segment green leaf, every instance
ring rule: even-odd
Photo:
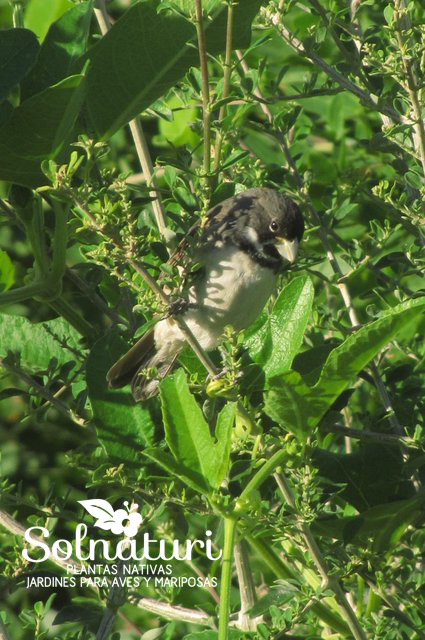
[[[66,11],[72,7],[72,0],[30,0],[26,3],[24,19],[25,26],[36,34],[40,41],[43,40],[51,24],[56,20]]]
[[[29,72],[35,63],[40,48],[37,39],[33,33],[27,29],[17,28],[16,29],[4,30],[0,31],[0,102],[5,99],[10,92]]]
[[[171,456],[159,448],[152,448],[150,449],[145,449],[142,453],[147,457],[172,475],[177,477],[185,484],[197,492],[204,494],[209,494],[211,489],[200,474],[195,471],[188,468],[178,462]]]
[[[21,367],[30,373],[38,372],[47,370],[51,359],[55,358],[60,366],[70,361],[79,359],[75,352],[81,353],[80,334],[62,318],[57,318],[48,322],[32,323],[24,317],[0,314],[0,358],[5,358],[9,352],[19,354]]]
[[[111,29],[88,53],[91,63],[88,75],[88,91],[87,104],[92,123],[98,135],[107,138],[164,94],[181,79],[191,66],[199,66],[196,31],[194,25],[186,19],[168,11],[157,11],[156,2],[139,2],[134,5],[115,23]],[[246,48],[250,43],[251,23],[261,4],[261,0],[239,0],[234,10],[233,48]],[[213,19],[205,23],[208,53],[217,54],[224,51],[227,16],[227,6],[222,4]]]
[[[15,272],[14,265],[5,251],[0,250],[0,292],[7,291],[14,283],[14,278]]]
[[[294,598],[299,593],[299,589],[291,582],[283,580],[279,580],[276,585],[273,586],[267,594],[258,600],[250,610],[249,612],[252,617],[263,615],[268,613],[270,609],[270,606],[275,606],[280,607]]]
[[[72,622],[78,622],[79,624],[83,624],[95,632],[101,622],[103,610],[101,606],[93,603],[89,603],[85,602],[84,605],[67,605],[58,612],[53,620],[52,625],[54,626]]]
[[[15,109],[8,121],[0,129],[0,179],[10,181],[27,187],[37,187],[47,182],[47,178],[41,173],[40,165],[43,160],[54,158],[64,146],[70,136],[84,97],[84,79],[82,74],[70,77],[27,100]]]
[[[240,151],[236,151],[228,156],[222,165],[221,169],[223,170],[228,168],[234,164],[238,162],[244,158],[249,155],[249,151],[238,150]]]
[[[399,507],[387,520],[381,527],[377,533],[373,543],[373,550],[379,553],[395,548],[399,542],[402,536],[408,527],[423,514],[424,497],[421,494],[408,500],[400,501]]]
[[[107,387],[106,374],[112,365],[123,352],[126,346],[125,342],[114,333],[110,333],[98,340],[93,347],[88,357],[86,369],[86,380],[98,438],[111,460],[123,463],[140,463],[141,450],[148,445],[152,445],[154,437],[154,425],[148,410],[140,405],[136,404],[130,394],[122,389],[112,390]]]
[[[269,378],[280,374],[288,370],[301,345],[306,327],[311,311],[314,295],[313,285],[309,277],[301,276],[291,281],[280,293],[267,320],[255,333],[251,333],[245,343],[248,349],[248,353],[255,362],[263,366],[265,375]]]
[[[392,21],[393,21],[394,9],[391,5],[387,5],[384,9],[383,11],[384,17],[388,25],[391,25]]]
[[[194,397],[190,392],[184,371],[180,368],[176,373],[167,377],[160,385],[160,393],[166,440],[171,452],[182,468],[201,477],[209,491],[219,487],[228,470],[230,455],[231,430],[233,426],[236,410],[234,405],[228,405],[221,412],[217,420],[216,433],[217,443],[211,437],[209,427]]]
[[[190,124],[196,121],[198,112],[195,106],[190,105],[185,105],[179,96],[173,95],[167,102],[167,106],[173,109],[172,116],[172,120],[168,121],[163,118],[159,118],[159,131],[163,138],[176,146],[181,146],[188,145],[192,147],[199,141],[199,136],[190,128]]]
[[[424,496],[416,496],[409,499],[396,501],[374,506],[364,511],[359,515],[348,517],[335,517],[320,519],[316,519],[312,526],[312,530],[315,534],[341,540],[352,543],[359,543],[373,537],[373,546],[376,552],[381,553],[394,546],[395,542],[399,540],[399,536],[419,515],[423,510]]]
[[[281,424],[288,430],[302,436],[311,432],[317,425],[339,395],[352,383],[356,376],[400,330],[424,311],[425,305],[425,298],[421,297],[403,303],[384,312],[379,319],[366,325],[350,336],[340,345],[331,352],[326,361],[318,381],[313,387],[306,385],[300,375],[292,370],[271,381],[271,389],[266,398],[265,410],[272,419]]]
[[[48,33],[41,47],[36,64],[21,86],[21,98],[24,100],[71,75],[81,71],[81,60],[77,63],[80,57],[85,52],[88,38],[92,13],[92,0],[74,6],[60,17],[57,21],[50,26]]]
[[[234,402],[228,402],[218,415],[215,431],[215,436],[217,441],[214,446],[215,466],[215,470],[214,480],[212,483],[215,488],[220,487],[227,474],[229,469],[232,437],[232,432],[235,421],[237,404]]]

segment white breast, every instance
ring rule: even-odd
[[[248,254],[233,247],[226,247],[211,251],[205,264],[205,276],[200,283],[193,286],[189,292],[189,301],[197,307],[187,312],[184,316],[190,327],[204,348],[209,349],[214,348],[220,340],[226,325],[231,325],[237,330],[247,327],[255,320],[275,288],[276,276],[271,269],[260,266],[250,258]]]

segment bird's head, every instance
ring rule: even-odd
[[[275,247],[281,257],[291,263],[295,261],[299,244],[304,234],[304,221],[300,209],[291,198],[271,189],[262,188],[248,190],[242,194],[246,198],[252,197],[256,205],[249,208],[246,216],[244,232],[246,239],[254,245],[265,247]]]

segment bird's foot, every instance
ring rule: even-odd
[[[223,379],[227,374],[230,370],[226,367],[225,367],[215,375],[213,376],[209,374],[207,376],[206,381],[209,382]],[[236,376],[236,380],[237,380],[241,379],[243,375],[240,371]]]
[[[169,304],[168,308],[167,317],[173,317],[184,314],[185,312],[191,308],[195,308],[196,304],[190,303],[187,299],[180,297],[182,298],[178,298]]]
[[[223,378],[227,375],[228,371],[228,367],[224,367],[221,371],[216,374],[212,379],[215,380],[219,380]]]

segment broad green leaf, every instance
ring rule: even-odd
[[[61,317],[43,323],[32,323],[26,318],[2,313],[0,317],[0,358],[5,358],[9,352],[19,354],[21,367],[28,373],[40,372],[47,370],[50,360],[55,357],[59,365],[78,360],[78,354],[83,353],[80,344],[81,335]]]
[[[309,433],[317,424],[328,407],[325,403],[318,401],[315,405],[312,398],[315,398],[314,389],[307,386],[303,381],[300,375],[294,371],[289,371],[282,374],[279,378],[272,381],[271,388],[266,396],[265,403],[265,412],[274,420],[285,428],[285,430],[301,435]]]
[[[47,178],[41,173],[40,164],[45,159],[54,158],[59,152],[69,138],[80,109],[84,96],[84,78],[81,74],[70,77],[27,100],[15,109],[8,121],[0,129],[0,179],[13,182],[27,187],[37,187],[47,182]]]
[[[211,490],[210,486],[205,481],[202,475],[193,470],[186,467],[178,462],[171,456],[159,448],[153,448],[149,449],[145,449],[142,453],[147,457],[172,475],[180,479],[183,483],[187,485],[197,492],[204,494],[209,494]]]
[[[0,102],[5,99],[10,92],[29,72],[34,65],[40,48],[37,39],[33,33],[27,29],[18,28],[14,29],[0,31]]]
[[[291,281],[280,293],[267,320],[255,333],[251,333],[245,342],[250,356],[256,363],[261,364],[265,373],[268,378],[281,374],[289,369],[295,356],[300,348],[313,303],[314,291],[310,277],[302,276]]]
[[[153,443],[154,427],[149,411],[139,404],[136,404],[130,394],[122,389],[112,390],[107,387],[106,374],[109,369],[125,349],[125,342],[115,334],[111,333],[97,340],[88,357],[86,369],[86,380],[98,438],[111,460],[123,463],[140,463],[142,449]]]
[[[137,2],[115,23],[111,29],[88,53],[91,63],[88,75],[88,87],[87,106],[94,128],[99,136],[107,138],[164,94],[181,79],[191,66],[199,66],[196,31],[193,23],[169,11],[157,11],[156,2]],[[250,43],[251,23],[261,4],[261,0],[239,0],[235,6],[233,42],[234,48],[246,48]],[[213,19],[205,22],[208,53],[217,54],[224,51],[227,16],[227,7],[223,2]]]
[[[300,375],[293,370],[273,379],[271,389],[266,398],[265,410],[272,419],[281,424],[288,430],[300,435],[311,433],[339,395],[352,383],[356,376],[398,332],[425,310],[425,298],[421,297],[403,303],[383,313],[379,319],[362,327],[331,352],[326,361],[318,381],[313,387],[306,385]]]
[[[52,622],[53,625],[59,625],[67,623],[75,623],[84,624],[87,628],[97,630],[101,621],[103,613],[102,607],[92,602],[86,602],[82,605],[67,605],[64,607],[57,613]]]
[[[73,6],[72,0],[30,0],[26,3],[24,19],[25,26],[36,34],[40,41],[43,40],[51,24],[56,20],[64,13]]]
[[[216,436],[217,442],[211,437],[209,427],[195,399],[188,388],[186,377],[183,370],[179,369],[176,373],[167,377],[160,385],[160,393],[166,440],[171,451],[178,463],[190,472],[200,475],[204,480],[205,485],[211,489],[218,488],[227,472],[230,458],[230,450],[231,430],[233,426],[235,414],[235,405],[226,406],[219,415],[216,427]]]
[[[378,553],[385,551],[394,544],[393,536],[398,536],[423,510],[424,496],[418,496],[405,500],[399,500],[385,504],[372,507],[359,515],[346,517],[334,517],[316,520],[312,525],[313,533],[351,543],[363,541],[368,538],[374,538],[373,546]]]
[[[74,6],[61,16],[56,22],[52,24],[42,45],[38,57],[37,62],[31,72],[26,78],[21,87],[21,99],[24,100],[71,75],[81,71],[81,60],[77,66],[77,61],[86,49],[87,42],[92,14],[92,0]]]
[[[13,285],[14,281],[14,277],[15,271],[14,266],[8,255],[4,250],[0,250],[0,292],[6,291]]]
[[[394,549],[397,545],[406,530],[417,518],[422,516],[423,512],[424,497],[419,495],[403,502],[405,503],[399,505],[399,509],[393,513],[391,517],[387,519],[387,521],[378,531],[373,543],[373,548],[377,553],[381,553],[390,549]]]

